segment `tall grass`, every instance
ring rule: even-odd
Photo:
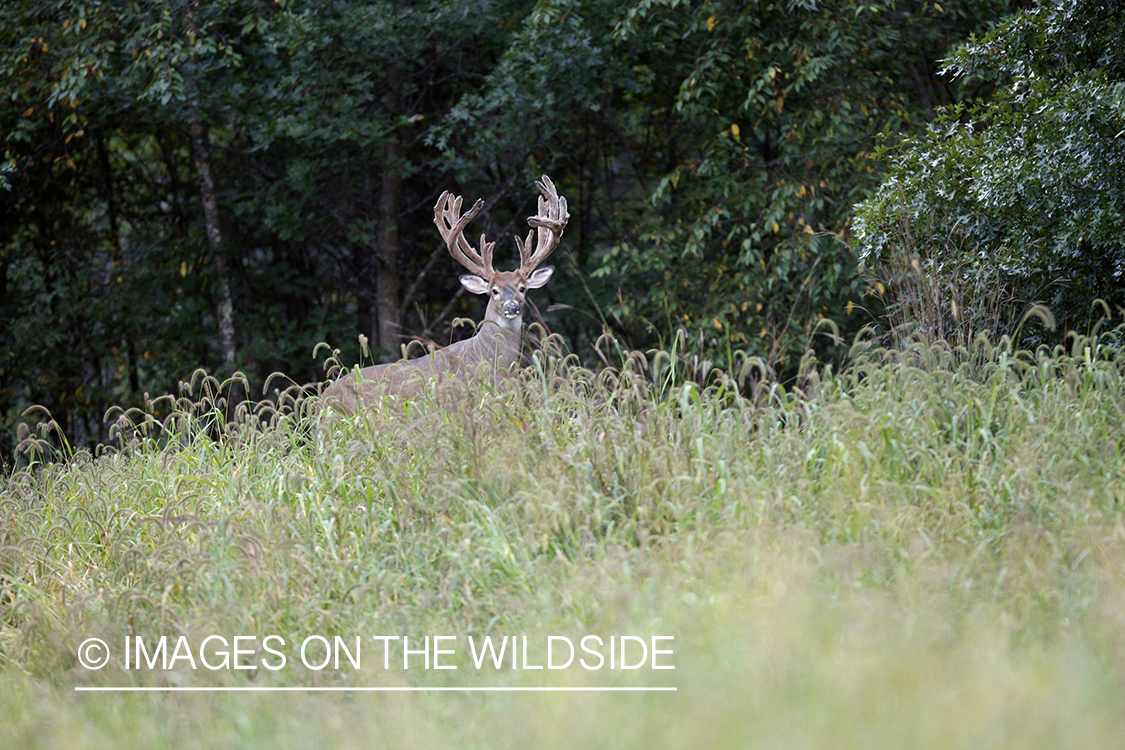
[[[222,383],[199,379],[189,399],[119,417],[116,449],[23,468],[9,476],[0,495],[0,743],[11,747],[190,746],[464,746],[1058,747],[1119,745],[1125,722],[1125,524],[1125,364],[1115,332],[1050,351],[1019,352],[1006,340],[867,350],[844,372],[808,369],[801,391],[760,384],[756,399],[742,398],[729,375],[715,371],[704,385],[680,379],[667,355],[631,356],[600,374],[545,360],[504,384],[444,382],[425,398],[345,418],[322,411],[316,399],[225,417]],[[211,634],[343,635],[530,635],[674,635],[674,671],[470,670],[462,644],[457,670],[209,670],[85,670],[75,656],[85,638],[186,636],[196,643]],[[247,686],[672,685],[678,692],[654,694],[74,694],[74,686]]]
[[[998,337],[1002,332],[1022,329],[1024,321],[1020,320],[1030,306],[1016,294],[991,250],[968,246],[957,225],[940,230],[931,214],[918,234],[904,209],[898,223],[891,230],[885,247],[877,258],[868,258],[866,264],[872,292],[884,302],[889,338],[895,341],[921,341],[928,345],[941,342],[967,348],[980,335]],[[1043,320],[1047,328],[1054,329],[1054,320]],[[1045,308],[1038,307],[1041,317]]]

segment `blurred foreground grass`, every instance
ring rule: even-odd
[[[204,380],[159,423],[147,414],[122,415],[122,446],[95,458],[83,454],[12,473],[0,493],[0,747],[894,747],[1108,747],[1125,745],[1125,363],[1111,334],[1032,354],[980,341],[968,352],[937,347],[867,352],[845,373],[810,373],[801,392],[765,387],[754,401],[738,397],[720,373],[703,389],[667,374],[668,358],[630,359],[616,372],[534,371],[499,388],[451,386],[428,399],[351,419],[325,419],[310,401],[288,415],[260,413],[226,421],[216,407],[216,384]],[[675,670],[474,670],[465,639],[528,635],[531,664],[542,664],[546,636],[671,635]],[[123,669],[118,655],[101,671],[84,670],[76,656],[84,639],[98,636],[117,649],[126,635],[199,644],[212,635],[284,636],[290,661],[279,670]],[[363,669],[308,669],[291,652],[308,635],[332,637],[456,635],[455,671],[413,668],[383,670],[381,647],[365,644]],[[671,693],[87,693],[75,686],[286,687],[675,686]]]

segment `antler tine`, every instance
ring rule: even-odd
[[[481,254],[483,266],[488,269],[490,273],[494,273],[493,264],[493,250],[495,246],[495,242],[487,242],[484,232],[480,238],[479,244],[481,248]],[[488,278],[483,276],[481,278]]]
[[[538,215],[528,218],[528,225],[538,230],[535,249],[530,249],[534,232],[529,232],[526,240],[516,239],[521,259],[520,271],[524,274],[529,274],[543,262],[557,247],[569,218],[567,202],[564,197],[559,196],[553,182],[546,174],[536,184],[542,194],[538,199]]]
[[[444,191],[434,206],[434,222],[446,243],[451,255],[460,263],[473,273],[490,282],[495,277],[492,261],[494,243],[486,242],[485,235],[481,235],[479,253],[463,236],[464,229],[484,206],[484,201],[478,199],[468,213],[460,217],[460,212],[463,200],[461,196],[454,196],[448,191]]]
[[[529,265],[532,253],[532,243],[534,236],[534,229],[528,232],[526,239],[522,239],[518,236],[514,236],[520,256],[520,270],[526,274],[535,268]]]

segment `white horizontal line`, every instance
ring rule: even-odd
[[[217,687],[169,686],[162,687],[152,686],[75,686],[74,691],[91,692],[611,692],[675,692],[678,688],[665,686],[655,687],[379,687],[309,686]]]

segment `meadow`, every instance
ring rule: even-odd
[[[0,746],[9,748],[190,747],[450,747],[1057,748],[1123,746],[1125,716],[1125,365],[1116,331],[1050,350],[1020,351],[1007,340],[858,349],[841,372],[809,363],[795,385],[772,384],[754,364],[693,383],[672,353],[634,354],[598,373],[546,358],[501,385],[451,383],[420,399],[347,418],[324,415],[315,399],[228,414],[222,384],[198,375],[188,392],[115,417],[118,445],[94,455],[57,449],[59,435],[30,436],[0,492]],[[560,669],[545,669],[547,647],[592,636],[629,650]],[[484,636],[527,638],[519,663],[473,663]],[[321,667],[325,644],[353,646],[362,637],[362,667],[347,659]],[[83,666],[86,639],[101,638],[114,655],[104,668]],[[125,639],[146,644],[141,663],[123,664]],[[233,689],[239,690],[98,692],[99,687]],[[551,691],[451,690],[510,687],[599,688]],[[410,637],[406,670],[401,640],[375,641],[372,636]],[[240,669],[226,662],[241,636]],[[242,688],[320,688],[316,693]],[[674,686],[675,691],[604,690]]]

